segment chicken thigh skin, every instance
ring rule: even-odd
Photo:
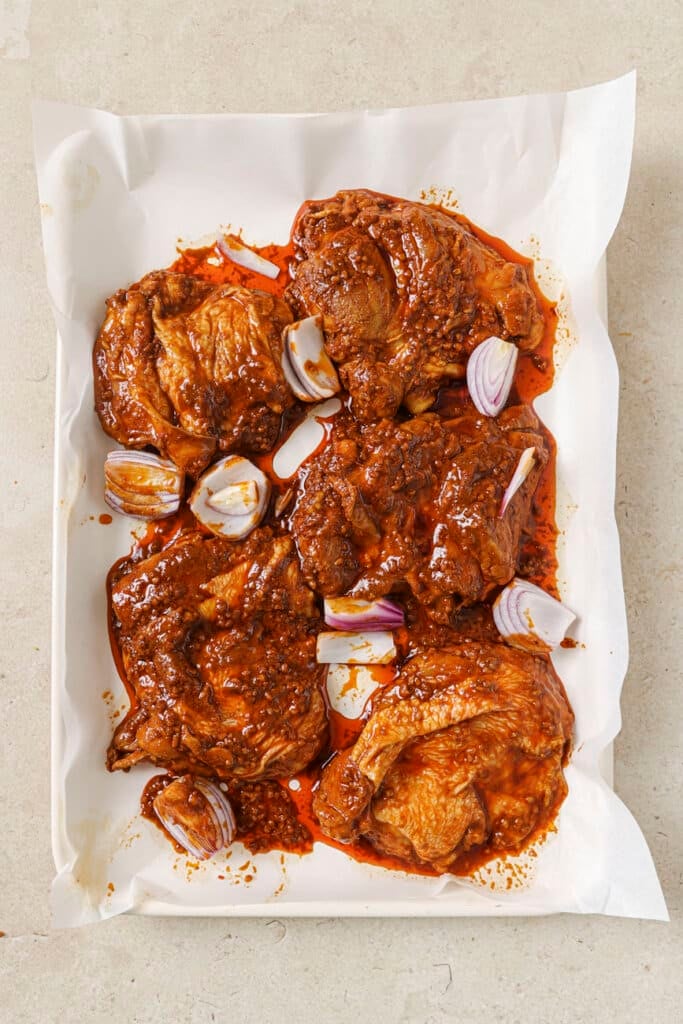
[[[104,430],[122,444],[139,448],[150,444],[192,476],[197,476],[217,452],[262,452],[271,448],[277,437],[282,413],[295,402],[281,368],[283,328],[293,319],[286,302],[267,293],[232,285],[215,287],[194,277],[160,270],[112,296],[94,348],[95,406]]]
[[[325,834],[346,843],[363,836],[382,852],[443,872],[451,869],[463,853],[486,843],[494,854],[518,848],[536,828],[549,821],[567,792],[562,768],[569,756],[574,718],[561,683],[547,658],[536,657],[500,644],[472,642],[419,651],[404,667],[393,687],[376,697],[370,717],[355,745],[341,752],[325,767],[314,801],[314,811]]]
[[[110,770],[125,769],[145,759],[173,771],[247,780],[274,778],[305,768],[327,742],[327,722],[321,689],[323,669],[316,664],[315,643],[321,624],[312,593],[303,581],[292,538],[262,527],[239,545],[195,531],[185,533],[160,552],[134,564],[123,564],[112,583],[111,599],[114,633],[136,702],[115,733],[107,756]]]
[[[465,375],[467,359],[477,345],[492,334],[528,350],[536,348],[544,335],[544,317],[525,265],[506,260],[476,236],[461,219],[433,207],[364,190],[343,191],[329,199],[304,203],[292,229],[295,253],[287,299],[299,315],[321,315],[329,354],[337,362],[342,382],[351,395],[354,414],[365,421],[394,416],[402,404],[413,414],[430,409],[441,386]]]

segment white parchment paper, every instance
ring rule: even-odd
[[[568,911],[665,919],[666,909],[648,849],[635,822],[608,785],[610,744],[620,727],[619,695],[627,663],[627,638],[617,532],[613,513],[618,383],[616,364],[605,326],[604,253],[623,207],[630,165],[634,117],[634,74],[606,84],[565,94],[314,116],[249,115],[122,117],[88,109],[39,102],[34,109],[35,141],[48,285],[59,332],[55,466],[53,636],[53,844],[57,873],[53,887],[55,924],[74,925],[129,911],[172,914],[525,915]],[[471,880],[421,878],[358,863],[322,845],[307,857],[274,853],[253,857],[239,850],[192,869],[137,812],[140,793],[153,768],[109,775],[104,766],[106,744],[127,703],[109,652],[104,580],[111,563],[130,548],[132,521],[120,517],[102,527],[102,460],[111,446],[93,411],[91,349],[108,294],[174,259],[177,239],[197,240],[229,222],[255,243],[285,242],[301,201],[351,187],[366,187],[416,200],[429,188],[450,196],[473,221],[534,258],[541,286],[560,300],[561,324],[555,386],[535,404],[558,442],[558,522],[561,528],[560,577],[563,599],[580,615],[574,635],[584,645],[553,657],[576,713],[576,749],[567,773],[569,792],[556,829],[537,850],[505,865],[495,863]]]

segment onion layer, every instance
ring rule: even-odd
[[[392,633],[387,631],[339,632],[325,632],[318,634],[316,653],[318,663],[323,664],[343,663],[348,665],[369,664],[387,665],[396,658],[396,651]]]
[[[249,515],[255,511],[259,504],[259,487],[254,479],[236,481],[227,485],[207,498],[207,504],[213,509],[227,516],[234,516]]]
[[[326,676],[326,687],[329,703],[333,710],[349,719],[356,719],[362,716],[368,701],[378,688],[386,684],[386,678],[382,675],[388,671],[384,669],[379,670],[370,665],[329,664]]]
[[[492,417],[497,416],[506,404],[513,381],[518,355],[517,346],[492,335],[479,345],[469,357],[466,373],[468,389],[473,402],[480,413]]]
[[[307,459],[316,452],[325,439],[327,433],[324,422],[336,414],[341,408],[341,402],[335,397],[310,408],[305,418],[291,433],[276,452],[272,463],[274,472],[282,480],[289,480]]]
[[[497,629],[510,645],[526,650],[547,652],[560,644],[576,616],[571,610],[535,585],[523,579],[516,578],[500,593],[493,606],[493,616]]]
[[[261,470],[246,458],[230,455],[218,461],[200,477],[189,499],[190,508],[197,519],[208,529],[215,534],[235,540],[244,538],[259,524],[266,510],[270,494],[270,483]]]
[[[499,517],[503,516],[512,498],[517,491],[526,479],[534,465],[535,461],[535,447],[531,446],[523,451],[509,484],[504,493],[499,513]]]
[[[343,630],[361,629],[369,631],[398,629],[406,623],[403,608],[384,598],[372,602],[351,597],[329,598],[324,601],[324,615],[325,623],[334,629]]]
[[[217,238],[217,248],[223,256],[246,269],[259,273],[271,279],[275,279],[279,274],[280,268],[245,245],[240,239],[233,235],[220,233]]]
[[[202,860],[207,859],[229,846],[236,832],[236,823],[232,808],[226,796],[217,784],[203,779],[194,779],[190,776],[183,776],[173,781],[156,796],[152,805],[155,814],[168,833],[191,855]]]
[[[104,498],[108,505],[117,512],[134,517],[149,519],[160,519],[171,515],[178,510],[184,486],[184,474],[174,463],[155,454],[143,451],[119,449],[107,453],[104,466],[105,486]]]
[[[224,847],[230,846],[236,832],[236,821],[232,807],[227,797],[218,784],[202,779],[195,779],[195,788],[200,791],[207,801],[211,808],[217,825],[220,829]]]
[[[320,316],[312,316],[285,327],[283,334],[282,368],[286,379],[296,396],[303,401],[312,402],[331,397],[341,389],[336,370],[325,349]]]

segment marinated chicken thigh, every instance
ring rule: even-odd
[[[460,415],[445,419],[431,412],[399,422],[386,420],[365,425],[346,415],[337,415],[327,446],[307,463],[290,524],[302,559],[303,573],[310,585],[326,598],[345,594],[373,600],[406,585],[435,618],[446,618],[456,606],[482,600],[493,587],[507,583],[514,574],[520,539],[548,450],[531,407],[512,407],[495,419],[482,416],[467,402]],[[535,447],[535,465],[501,516],[502,499],[524,449]]]
[[[292,538],[263,527],[239,545],[192,531],[182,535],[160,552],[138,562],[121,566],[110,590],[114,627],[128,680],[137,701],[115,733],[108,755],[109,770],[124,769],[145,759],[176,772],[249,780],[272,778],[302,769],[317,755],[327,740],[327,723],[321,689],[321,668],[316,664],[315,639],[321,625],[312,593],[302,579]]]
[[[464,376],[468,356],[479,343],[493,334],[524,349],[534,349],[543,337],[544,319],[523,264],[505,261],[494,249],[480,241],[462,221],[432,207],[363,190],[342,191],[331,199],[305,202],[296,219],[293,232],[296,259],[290,270],[293,279],[287,293],[288,300],[301,315],[322,315],[328,353],[337,362],[343,384],[351,394],[354,414],[365,421],[394,416],[402,404],[413,414],[430,408],[441,385]]]
[[[466,851],[487,842],[493,853],[515,849],[553,814],[567,791],[563,773],[571,742],[573,716],[563,688],[548,659],[533,656],[498,644],[471,642],[420,651],[405,665],[394,686],[376,697],[370,717],[355,745],[341,752],[324,769],[313,807],[324,833],[346,843],[362,835],[381,851],[441,871],[449,870]]]
[[[216,452],[260,452],[271,448],[278,434],[281,414],[295,401],[281,369],[282,330],[293,319],[285,301],[266,293],[233,285],[213,286],[194,277],[161,270],[148,275],[139,282],[108,299],[108,311],[94,348],[95,406],[104,430],[119,442],[134,447],[152,445],[192,476],[197,476]]]

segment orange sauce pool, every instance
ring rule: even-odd
[[[323,835],[313,813],[312,802],[322,768],[334,753],[351,745],[359,734],[370,712],[371,701],[361,719],[350,721],[328,707],[331,737],[329,748],[319,762],[295,776],[295,790],[290,786],[291,778],[280,780],[295,805],[297,817],[315,842],[320,842],[341,850],[356,860],[404,872],[431,876],[437,873],[382,854],[364,840],[345,845]],[[462,215],[435,204],[426,204],[459,221],[506,260],[524,266],[544,318],[545,328],[541,344],[532,352],[520,352],[510,402],[530,403],[552,386],[554,375],[553,351],[557,324],[556,306],[543,295],[535,279],[532,260],[518,253],[502,240],[489,234]],[[555,478],[556,446],[552,434],[542,426],[551,453],[534,497],[530,529],[522,544],[520,562],[524,564],[524,575],[557,596],[556,575],[557,570],[555,509],[556,495]],[[286,245],[249,246],[281,269],[280,275],[273,280],[222,258],[214,245],[180,251],[170,270],[198,277],[215,285],[234,284],[282,296],[289,281],[289,266],[295,257],[291,239]],[[145,534],[134,542],[131,553],[114,564],[107,578],[110,638],[113,656],[133,707],[138,703],[126,675],[117,639],[111,604],[111,587],[124,564],[142,559],[168,545],[184,530],[201,528],[184,504],[178,514],[165,520],[149,523]],[[487,862],[502,855],[485,847],[472,850],[459,860],[453,873],[461,875],[471,874]],[[265,522],[272,521],[273,507],[279,496],[283,496],[288,488],[270,470],[271,454],[257,459],[274,483],[274,500]],[[546,823],[535,831],[514,854],[538,841],[552,828],[553,812]],[[299,413],[284,416],[281,434],[289,429]],[[310,852],[310,842],[305,842],[299,852]]]

